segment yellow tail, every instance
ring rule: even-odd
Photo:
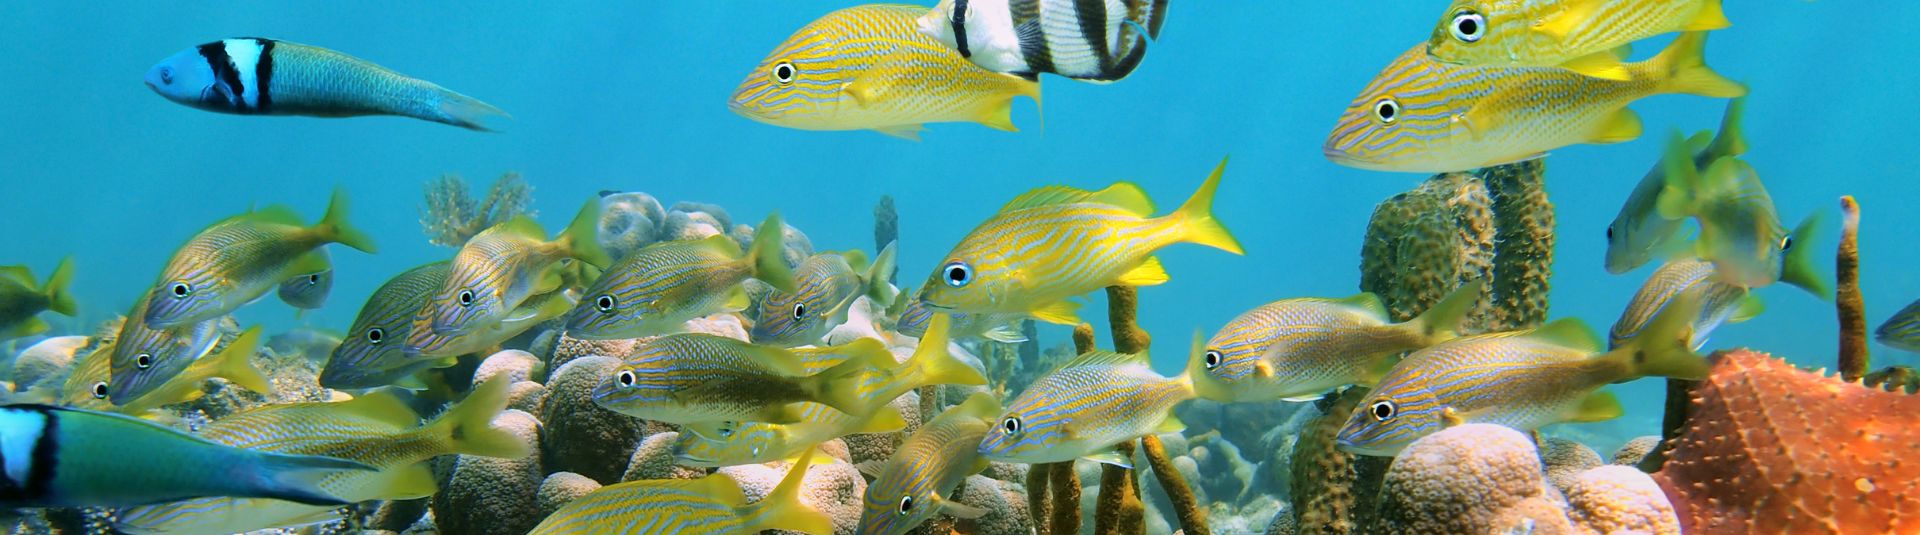
[[[1213,247],[1235,254],[1244,254],[1242,247],[1228,230],[1215,219],[1212,213],[1212,203],[1228,159],[1223,158],[1214,171],[1191,197],[1177,210],[1171,216],[1175,222],[1183,228],[1182,241]]]
[[[530,453],[529,446],[513,434],[491,427],[491,422],[507,405],[508,384],[506,376],[492,378],[472,390],[465,399],[449,408],[427,425],[432,436],[442,437],[446,446],[445,453],[504,458],[522,458]]]
[[[1681,35],[1667,48],[1649,61],[1661,78],[1661,92],[1682,93],[1719,98],[1734,98],[1744,96],[1748,89],[1742,84],[1724,77],[1706,65],[1704,55],[1706,32],[1688,32]]]
[[[795,284],[791,270],[784,257],[784,225],[778,213],[769,215],[765,221],[755,230],[753,243],[747,254],[747,264],[752,267],[752,277],[766,283],[783,292],[791,293],[795,291]]]
[[[967,363],[953,356],[949,349],[951,318],[949,314],[939,313],[931,317],[926,331],[920,339],[917,347],[908,364],[917,376],[912,382],[915,387],[933,385],[984,385],[987,381],[980,372]]]
[[[1656,315],[1642,332],[1620,348],[1610,352],[1609,357],[1626,359],[1630,372],[1629,378],[1657,376],[1691,380],[1705,379],[1709,371],[1708,362],[1692,351],[1694,334],[1693,320],[1698,317],[1702,306],[1698,294],[1683,292]]]
[[[213,376],[223,378],[236,385],[251,391],[271,396],[272,390],[270,382],[251,362],[251,357],[257,352],[263,327],[255,326],[245,331],[234,340],[219,354],[206,358],[212,358],[219,363]]]
[[[67,257],[58,264],[43,286],[42,291],[49,302],[48,309],[53,312],[72,317],[77,311],[77,305],[69,289],[72,278],[72,257]]]
[[[744,533],[757,533],[764,530],[777,529],[796,531],[813,535],[831,535],[836,531],[831,518],[800,501],[800,490],[810,462],[816,453],[811,447],[802,453],[784,478],[769,494],[748,508],[748,514],[743,515],[746,520],[740,531]]]
[[[603,269],[609,266],[612,261],[608,254],[599,244],[597,235],[600,212],[599,199],[590,199],[583,206],[558,239],[568,250],[571,256],[583,262]]]
[[[316,226],[316,230],[329,241],[343,244],[369,254],[378,252],[371,236],[350,225],[346,219],[348,201],[344,189],[335,189],[329,205],[321,220]]]

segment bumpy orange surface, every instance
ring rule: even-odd
[[[1693,411],[1666,464],[1654,477],[1667,494],[1681,519],[1685,533],[1920,533],[1920,397],[1876,390],[1802,370],[1764,353],[1739,350],[1719,354],[1710,377],[1693,390]]]

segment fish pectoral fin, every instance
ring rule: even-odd
[[[1097,462],[1116,466],[1128,469],[1133,469],[1131,459],[1121,455],[1117,451],[1111,450],[1094,453],[1083,456],[1081,458]]]
[[[1576,27],[1593,17],[1595,13],[1607,0],[1574,0],[1561,3],[1559,11],[1542,18],[1533,25],[1533,30],[1544,34],[1555,39],[1563,39]]]
[[[885,468],[885,460],[869,460],[854,464],[855,468],[862,474],[868,476],[878,478]]]
[[[940,512],[957,518],[966,519],[977,519],[986,516],[989,512],[987,510],[963,504],[949,500],[947,498],[935,495],[935,499],[940,507]]]
[[[1616,81],[1629,81],[1631,77],[1624,64],[1614,51],[1604,51],[1568,60],[1559,67],[1590,77]]]
[[[1741,298],[1735,310],[1728,319],[1728,323],[1741,323],[1752,319],[1765,312],[1765,304],[1758,294],[1750,292]]]
[[[1132,286],[1150,286],[1162,284],[1170,280],[1170,276],[1166,272],[1162,263],[1154,256],[1148,256],[1142,263],[1122,275],[1116,282],[1121,285]]]
[[[873,128],[873,130],[889,136],[912,141],[921,141],[920,133],[925,130],[924,126],[919,124],[912,124],[908,125],[899,125],[879,127]]]
[[[1257,361],[1253,364],[1256,375],[1261,378],[1270,378],[1274,376],[1275,372],[1273,364],[1263,358]],[[1310,399],[1315,400],[1320,399],[1321,395],[1315,395]]]
[[[1187,427],[1183,422],[1170,413],[1153,431],[1156,434],[1178,433],[1184,431]]]
[[[1441,420],[1443,427],[1453,427],[1466,423],[1466,416],[1452,407],[1448,406],[1443,408],[1439,416]]]
[[[1637,113],[1628,108],[1622,108],[1606,118],[1586,142],[1596,144],[1609,144],[1630,141],[1639,137],[1643,130],[1642,122]]]
[[[1078,303],[1062,300],[1037,307],[1029,313],[1036,319],[1050,323],[1065,325],[1077,325],[1081,321],[1077,315]]]
[[[1624,415],[1624,409],[1615,395],[1607,391],[1599,391],[1584,397],[1568,416],[1568,422],[1596,422],[1610,420]]]
[[[751,298],[744,285],[736,285],[730,290],[726,300],[722,306],[723,311],[730,312],[738,312],[747,309],[751,304]]]

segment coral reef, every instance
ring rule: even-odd
[[[555,370],[546,386],[546,396],[542,403],[543,438],[541,452],[547,467],[552,470],[574,472],[605,484],[618,483],[626,470],[628,459],[640,441],[643,421],[602,408],[592,401],[592,389],[621,362],[613,357],[592,356],[575,359]]]
[[[461,455],[454,460],[451,473],[441,485],[441,490],[431,498],[431,509],[437,527],[444,532],[492,535],[520,535],[532,529],[541,518],[536,498],[544,478],[540,455],[531,455],[521,459],[506,459]],[[511,432],[532,447],[540,444],[540,422],[531,415],[520,411],[506,410],[493,420],[492,426]]]
[[[1843,196],[1840,201],[1843,217],[1843,231],[1836,255],[1837,311],[1840,332],[1838,369],[1842,378],[1850,382],[1859,380],[1868,372],[1870,358],[1867,329],[1862,293],[1858,279],[1859,260],[1857,238],[1860,213],[1857,201],[1851,196]]]
[[[600,483],[584,476],[569,472],[556,472],[548,476],[539,487],[536,496],[539,515],[543,518],[558,510],[566,504],[602,487]]]
[[[978,518],[961,520],[954,531],[974,535],[1026,535],[1034,532],[1033,517],[1029,515],[1028,504],[1024,493],[1009,488],[1007,483],[981,475],[968,477],[958,490],[953,499],[959,503],[983,510],[988,513]]]
[[[1597,452],[1584,444],[1563,438],[1554,437],[1539,441],[1539,456],[1544,464],[1548,481],[1556,489],[1565,491],[1578,475],[1586,470],[1604,465],[1604,461]]]
[[[532,188],[516,171],[504,174],[491,185],[485,199],[477,202],[470,193],[468,183],[457,175],[444,175],[427,183],[420,222],[431,244],[449,247],[459,247],[472,237],[487,228],[522,214],[532,216]]]
[[[812,464],[806,468],[807,472],[802,483],[801,501],[831,518],[837,535],[851,535],[857,529],[859,518],[862,513],[867,482],[853,465],[835,462],[828,464]],[[753,464],[721,468],[717,471],[732,478],[739,484],[749,503],[757,502],[772,490],[791,468],[791,463],[781,462],[762,465]]]
[[[1546,319],[1548,281],[1551,274],[1554,214],[1544,190],[1544,168],[1538,159],[1465,173],[1437,174],[1413,190],[1388,199],[1375,208],[1362,249],[1360,289],[1380,295],[1395,322],[1411,318],[1466,281],[1483,278],[1490,281],[1480,308],[1467,322],[1467,332],[1499,331],[1536,326]]]
[[[552,354],[547,363],[547,368],[551,374],[557,374],[557,370],[574,359],[585,356],[598,356],[621,357],[629,355],[640,340],[585,340],[559,335]]]
[[[657,199],[647,193],[603,191],[600,196],[601,214],[597,226],[597,236],[603,249],[613,258],[622,258],[633,251],[660,239],[660,227],[665,218],[665,210]]]
[[[1890,366],[1881,370],[1869,373],[1863,377],[1862,383],[1867,386],[1879,388],[1890,392],[1903,390],[1909,394],[1920,393],[1920,374],[1912,368],[1904,366]]]
[[[1495,227],[1492,287],[1492,323],[1501,330],[1535,327],[1545,322],[1548,315],[1548,294],[1554,247],[1556,241],[1554,209],[1546,194],[1544,183],[1544,159],[1534,159],[1516,163],[1482,169],[1476,173],[1486,184],[1492,204]]]
[[[1049,469],[1051,479],[1049,484],[1054,498],[1051,507],[1050,532],[1054,534],[1071,535],[1080,533],[1081,519],[1080,513],[1081,491],[1080,478],[1071,461],[1041,465],[1035,467],[1045,466]]]
[[[1094,522],[1094,534],[1099,535],[1117,535],[1123,533],[1137,533],[1145,512],[1145,506],[1139,497],[1136,479],[1132,469],[1108,464],[1102,464],[1097,495]],[[1122,442],[1114,449],[1122,456],[1130,460],[1134,458],[1135,448],[1133,442]]]
[[[1291,461],[1291,495],[1298,534],[1355,534],[1365,523],[1384,472],[1386,459],[1357,456],[1338,450],[1334,441],[1347,416],[1365,396],[1365,389],[1351,388],[1338,396],[1322,401],[1321,415],[1308,422],[1300,431],[1295,444]]]
[[[1600,534],[1625,533],[1641,533],[1653,535],[1679,535],[1681,531],[1672,505],[1649,475],[1631,466],[1610,465],[1590,469],[1576,474],[1562,490],[1569,506],[1568,517],[1575,525]]]
[[[1572,531],[1559,494],[1548,487],[1533,445],[1526,435],[1505,427],[1486,424],[1467,424],[1452,427],[1415,441],[1395,458],[1383,481],[1378,509],[1367,533],[1400,534],[1537,532],[1541,533],[1567,533]]]
[[[472,377],[472,384],[479,384],[497,376],[507,376],[509,384],[543,379],[536,376],[536,371],[541,365],[539,358],[525,351],[510,349],[500,351],[482,360]]]
[[[1676,441],[1663,468],[1653,476],[1672,501],[1686,533],[1829,532],[1839,525],[1875,533],[1920,532],[1920,465],[1911,458],[1920,444],[1920,398],[1879,390],[1798,369],[1784,361],[1762,353],[1740,350],[1718,354],[1711,374],[1693,391],[1693,414],[1684,433]]]
[[[1608,464],[1637,466],[1650,452],[1659,447],[1662,440],[1660,436],[1638,436],[1624,444],[1614,452]]]
[[[1029,465],[1026,476],[1025,485],[1028,512],[1033,521],[1034,535],[1046,535],[1051,533],[1051,524],[1047,521],[1053,517],[1050,484],[1052,473],[1052,465]]]
[[[678,465],[671,448],[680,435],[678,431],[666,431],[647,435],[633,451],[630,456],[625,471],[620,478],[620,482],[666,479],[696,479],[706,475],[703,470]]]

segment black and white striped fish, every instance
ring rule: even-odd
[[[1125,78],[1138,66],[1144,55],[1148,39],[1158,38],[1169,0],[943,0],[918,21],[921,31],[946,43],[976,64],[993,71],[1032,77],[1044,72],[1092,82],[1111,82]]]
[[[165,98],[197,109],[247,115],[296,115],[330,117],[377,115],[400,115],[482,131],[495,131],[509,116],[498,108],[426,81],[408,77],[378,65],[328,49],[263,38],[236,38],[207,43],[178,53],[153,66],[145,75],[146,85]]]

